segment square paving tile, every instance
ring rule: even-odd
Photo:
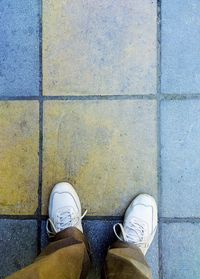
[[[200,205],[199,201],[200,191],[199,183],[200,179],[200,174],[199,170],[200,162],[200,146],[199,142],[200,134],[200,100],[186,100],[182,101],[178,101],[163,101],[161,107],[161,140],[162,148],[161,153],[162,175],[162,216],[169,217],[200,217]]]
[[[175,223],[173,224],[163,224],[162,234],[163,248],[162,254],[163,262],[163,279],[190,279],[199,278],[200,268],[200,250],[198,244],[200,240],[200,224],[184,223]]]
[[[43,186],[43,213],[46,213],[49,195],[54,184],[60,181],[69,181],[74,185],[80,196],[82,202],[83,208],[88,208],[88,215],[115,215],[122,214],[125,209],[134,196],[141,192],[146,192],[156,196],[157,190],[156,165],[157,148],[156,147],[156,102],[152,100],[148,101],[141,100],[107,101],[47,101],[44,105],[44,131]]]
[[[158,233],[156,233],[155,237],[148,251],[146,256],[147,260],[148,263],[151,268],[152,272],[153,279],[159,279],[159,259],[158,242]]]
[[[0,277],[2,279],[16,271],[26,266],[31,263],[37,255],[37,222],[32,220],[0,220],[0,249],[1,253],[0,270]]]
[[[40,13],[38,0],[2,0],[0,3],[0,32],[1,36],[0,47],[0,58],[1,62],[0,81],[0,96],[22,96],[39,95],[39,21]]]
[[[157,0],[121,0],[115,1],[111,0],[93,1],[86,0],[68,1],[62,0],[58,1],[51,0],[47,1],[43,1],[43,75],[44,95],[98,95],[141,94],[156,94],[156,64],[157,18]]]
[[[38,155],[39,133],[39,119],[38,102],[29,101],[31,102],[23,101],[12,101],[8,102],[0,102],[0,182],[1,187],[0,204],[0,214],[33,214],[37,208],[38,172]]]
[[[161,85],[162,93],[175,93],[179,94],[184,93],[200,93],[200,55],[199,57],[200,49],[199,39],[200,27],[200,18],[199,16],[200,4],[199,0],[162,0],[162,28],[161,33],[162,39],[161,46],[162,56],[161,54],[162,80]]]
[[[118,222],[121,222],[121,219],[117,220],[108,220],[83,220],[83,224],[84,232],[90,244],[93,264],[93,268],[89,274],[87,279],[100,279],[100,270],[104,263],[108,248],[116,239],[113,230],[113,225]],[[147,254],[147,259],[152,269],[153,279],[158,279],[158,239],[156,234],[155,239],[152,244]],[[42,221],[42,249],[48,244],[48,238],[46,232],[46,221]]]

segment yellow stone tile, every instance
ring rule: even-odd
[[[0,187],[1,191],[0,198],[0,214],[33,214],[37,208],[38,172],[38,153],[39,131],[39,116],[38,103],[34,101],[2,101],[0,104],[0,177]]]
[[[157,33],[157,0],[119,0],[115,1],[111,0],[78,0],[74,1],[68,0],[48,0],[43,2],[43,83],[44,95],[85,95],[98,94],[102,95],[137,94],[156,94],[156,55]]]
[[[47,213],[47,208],[49,195],[54,183],[61,181],[69,181],[74,185],[80,197],[83,207],[88,209],[88,215],[114,215],[122,214],[124,210],[135,195],[142,192],[146,192],[157,196],[156,160],[157,156],[156,139],[156,101],[152,100],[110,100],[108,101],[100,100],[98,101],[46,101],[44,105],[44,144],[43,177],[43,214]]]

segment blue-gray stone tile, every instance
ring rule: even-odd
[[[49,240],[46,230],[46,220],[43,220],[41,223],[41,248],[42,250],[48,245],[49,241]]]
[[[1,255],[0,268],[0,278],[4,278],[5,276],[9,275],[18,270],[29,264],[34,260],[37,255],[37,221],[31,220],[0,220],[0,251]]]
[[[199,278],[200,270],[200,251],[198,243],[200,242],[200,224],[184,223],[173,223],[169,224],[162,224],[162,243],[163,251],[162,249],[163,271],[163,279],[195,279]]]
[[[153,279],[159,279],[159,263],[158,246],[158,233],[156,233],[155,237],[148,251],[146,256],[147,260],[148,263],[152,270]]]
[[[39,27],[40,15],[39,0],[0,0],[0,32],[1,36],[0,45],[0,96],[34,96],[39,94]]]
[[[161,84],[162,93],[175,93],[179,94],[184,93],[200,93],[200,43],[199,39],[200,27],[200,15],[199,17],[200,4],[200,0],[163,0],[161,8],[162,15],[161,46],[162,55],[161,56],[162,79]]]
[[[200,192],[200,170],[200,146],[199,142],[200,134],[200,100],[185,100],[179,101],[164,101],[161,105],[161,158],[162,180],[162,216],[167,217],[200,217],[200,204],[199,200]]]
[[[107,252],[108,247],[116,240],[113,230],[113,226],[116,222],[120,222],[122,219],[117,220],[83,220],[83,226],[85,234],[90,244],[93,264],[93,268],[88,276],[88,279],[95,279],[100,278],[100,271],[105,259]],[[152,268],[153,279],[159,279],[158,272],[158,239],[157,234],[147,254],[147,260]],[[48,238],[46,232],[46,223],[44,220],[42,223],[42,234],[41,243],[43,249],[48,243]]]

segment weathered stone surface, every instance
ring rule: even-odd
[[[162,16],[161,45],[161,87],[162,93],[175,93],[179,94],[186,93],[188,94],[193,93],[200,93],[200,55],[199,57],[200,49],[199,39],[200,27],[200,18],[199,16],[200,4],[199,0],[162,0],[161,7]]]
[[[161,143],[162,147],[161,151],[162,177],[162,199],[161,203],[162,210],[161,215],[167,217],[199,217],[200,207],[199,199],[200,193],[199,180],[200,182],[200,174],[199,170],[200,162],[200,146],[199,142],[200,134],[200,100],[185,100],[183,101],[168,101],[162,102],[161,109]]]
[[[0,45],[0,59],[1,63],[0,68],[0,96],[34,96],[39,94],[39,26],[40,16],[39,1],[35,0],[2,0],[0,3],[0,32],[1,36]]]
[[[39,134],[39,107],[37,102],[33,101],[13,101],[5,102],[1,101],[0,104],[0,177],[0,187],[1,191],[0,198],[0,214],[34,214],[37,208],[38,200],[37,194],[38,188],[38,156]]]
[[[134,94],[156,94],[156,68],[157,20],[157,0],[123,0],[115,1],[111,0],[91,1],[83,1],[79,0],[73,1],[59,0],[61,1],[48,0],[50,1],[43,1],[43,83],[44,95],[105,95]]]
[[[163,232],[162,238],[163,244],[162,242],[163,249],[162,253],[163,265],[163,279],[193,279],[199,277],[200,269],[200,250],[198,244],[200,237],[200,224],[184,223],[172,223],[170,224],[163,224],[162,232]]]
[[[156,163],[157,155],[156,130],[156,102],[151,100],[147,101],[141,100],[105,101],[72,101],[68,102],[62,101],[49,101],[44,103],[44,131],[43,186],[43,213],[46,213],[49,195],[54,184],[60,181],[68,181],[72,183],[76,189],[82,201],[83,208],[88,208],[88,215],[121,215],[124,211],[133,197],[139,193],[144,192],[152,194],[156,197],[157,191]]]
[[[5,276],[9,275],[18,270],[26,266],[31,263],[37,255],[37,222],[32,220],[0,220],[0,249],[1,253],[0,268],[0,278],[5,278]]]

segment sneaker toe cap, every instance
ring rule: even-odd
[[[57,183],[54,187],[52,191],[52,193],[58,192],[56,193],[69,192],[74,191],[74,189],[72,185],[66,182],[59,182],[61,183]]]

